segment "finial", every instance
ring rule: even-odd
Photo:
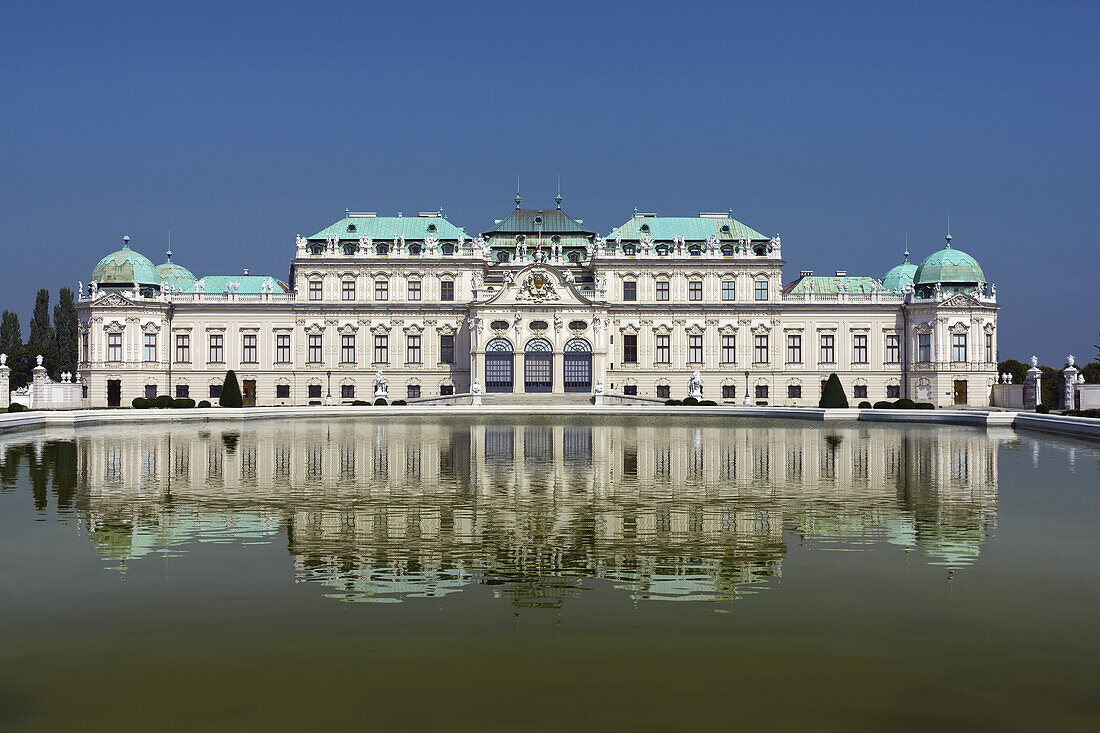
[[[557,184],[557,193],[555,199],[556,204],[558,209],[561,209],[561,205],[563,198],[561,194],[560,180],[560,176],[559,174]]]
[[[946,244],[947,248],[951,248],[951,243],[952,237],[950,233],[950,216],[948,213],[947,221],[947,225]]]
[[[634,206],[633,213],[634,216],[636,217],[638,213],[638,210],[637,206]]]
[[[910,253],[908,249],[908,235],[906,232],[905,239],[905,247],[903,255],[904,255],[904,263],[909,263],[909,257]]]
[[[346,207],[345,210],[345,218],[349,217],[350,215],[350,209]]]
[[[129,248],[129,244],[130,238],[127,234],[123,238],[123,249],[127,249]]]
[[[522,199],[520,192],[520,177],[521,176],[517,175],[517,190],[515,198],[516,208],[519,209]]]

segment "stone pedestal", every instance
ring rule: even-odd
[[[1041,371],[1038,367],[1038,361],[1036,356],[1031,356],[1031,362],[1032,366],[1029,368],[1024,384],[1024,392],[1023,401],[1025,410],[1034,411],[1041,402]]]
[[[1076,387],[1078,378],[1079,371],[1075,366],[1075,357],[1071,355],[1067,357],[1068,366],[1063,371],[1063,403],[1062,408],[1067,410],[1072,409],[1077,409],[1075,402]]]
[[[471,406],[482,406],[482,394],[471,394]]]
[[[31,407],[34,409],[41,409],[46,406],[47,400],[47,385],[48,381],[47,372],[43,364],[43,356],[37,355],[37,366],[32,370],[31,401]]]
[[[6,364],[7,354],[0,354],[0,409],[7,409],[10,405],[10,368]]]

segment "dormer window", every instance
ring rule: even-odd
[[[389,250],[389,245],[385,243],[380,243],[376,245],[376,250],[378,255],[387,255]]]
[[[728,233],[730,232],[730,228],[728,224],[725,224],[721,226],[720,231],[724,233]]]
[[[430,223],[427,228],[428,232],[432,232],[436,231],[436,227],[434,223]]]
[[[518,244],[522,244],[525,240],[525,236],[521,234],[516,236],[516,243]]]
[[[346,255],[354,255],[358,248],[357,244],[353,243],[349,243],[344,245],[343,250]]]
[[[541,216],[536,216],[534,219],[534,223],[537,224],[542,224],[543,220]]]
[[[454,253],[455,245],[450,243],[444,243],[442,246],[442,254],[447,255],[453,255]]]
[[[756,256],[765,256],[767,253],[767,245],[763,243],[758,243],[753,246],[753,251]]]
[[[726,244],[721,246],[721,252],[723,256],[730,257],[734,255],[734,250],[733,246],[729,244]]]
[[[310,253],[314,255],[319,255],[323,254],[325,249],[324,245],[318,243],[310,244]]]
[[[696,257],[701,256],[702,252],[701,248],[698,246],[690,246],[689,249],[689,256]]]
[[[357,230],[357,225],[353,224],[348,224],[347,227],[347,232],[352,233],[356,232]]]
[[[575,251],[570,252],[568,256],[569,261],[576,263],[580,263],[581,256],[579,251],[573,250]]]
[[[631,244],[627,244],[623,246],[623,251],[624,255],[632,256],[635,255],[635,245]]]
[[[641,225],[640,230],[644,232],[649,232],[650,228],[648,224],[646,223],[645,223]]]
[[[656,253],[661,256],[664,256],[668,254],[668,249],[669,249],[667,245],[662,244],[656,246]]]
[[[560,243],[560,236],[556,235],[555,235],[551,237],[551,239],[552,243],[556,244]]]
[[[418,243],[414,243],[409,245],[409,251],[410,255],[419,255],[421,252],[421,245]]]
[[[508,263],[509,255],[507,251],[502,250],[497,252],[497,261],[501,263]]]

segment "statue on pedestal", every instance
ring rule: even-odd
[[[386,378],[381,370],[376,371],[374,396],[376,400],[380,398],[384,399],[388,398],[388,383]]]
[[[695,369],[689,378],[689,382],[688,386],[689,390],[689,397],[700,399],[702,398],[702,392],[701,375],[699,371]]]

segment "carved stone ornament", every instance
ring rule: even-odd
[[[555,289],[553,280],[547,270],[537,269],[530,272],[524,279],[517,294],[517,300],[531,300],[535,301],[556,300],[560,299]]]

